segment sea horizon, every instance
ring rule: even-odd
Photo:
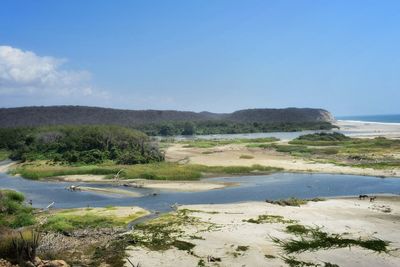
[[[355,121],[364,122],[369,122],[374,123],[372,122],[381,123],[400,123],[400,114],[381,114],[379,115],[365,115],[345,116],[336,116],[337,121],[338,120]]]

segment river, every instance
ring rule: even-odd
[[[263,201],[267,199],[271,200],[292,197],[302,198],[348,196],[363,194],[381,194],[385,193],[400,194],[400,178],[384,178],[365,176],[311,173],[276,173],[268,175],[210,178],[206,180],[211,181],[236,182],[238,186],[199,192],[180,192],[169,190],[158,190],[139,188],[122,187],[124,189],[141,193],[142,197],[135,197],[79,191],[72,192],[65,189],[72,183],[64,182],[38,181],[24,179],[20,177],[13,177],[1,172],[0,177],[0,188],[14,189],[25,194],[27,200],[32,200],[34,207],[42,208],[53,202],[56,208],[99,207],[108,205],[121,206],[139,206],[152,211],[169,211],[172,204],[199,204],[228,203],[248,201]],[[108,184],[84,183],[74,183],[72,184],[100,188],[119,187]]]

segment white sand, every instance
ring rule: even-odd
[[[287,219],[298,220],[300,224],[313,227],[318,226],[322,227],[324,232],[341,234],[346,233],[349,238],[380,238],[391,242],[390,249],[400,249],[400,197],[378,197],[377,201],[371,204],[368,200],[348,199],[333,199],[321,202],[311,202],[301,207],[283,207],[262,202],[253,202],[233,204],[213,205],[193,205],[180,207],[184,209],[188,209],[204,211],[191,213],[190,216],[198,217],[201,221],[215,223],[220,227],[212,231],[196,232],[196,226],[187,226],[183,228],[185,233],[181,239],[196,244],[193,250],[193,255],[173,249],[162,252],[135,247],[128,250],[132,262],[143,267],[154,266],[196,266],[200,259],[205,261],[207,266],[287,266],[281,258],[285,253],[270,237],[276,237],[281,239],[294,238],[294,236],[283,231],[287,224],[275,223],[254,224],[242,221],[264,214],[280,215]],[[400,266],[400,252],[395,250],[388,253],[377,254],[372,251],[353,246],[349,248],[322,250],[297,254],[292,254],[296,259],[321,264],[328,262],[344,266],[365,266],[369,267],[386,266]],[[215,257],[220,257],[222,261],[216,265],[215,263],[206,263],[209,255]],[[237,246],[249,246],[248,250],[235,256]],[[192,239],[188,238],[194,234],[200,236],[206,240]],[[384,213],[383,209],[388,207],[392,209],[391,213]],[[265,255],[271,255],[277,258],[272,259],[266,258]],[[218,214],[204,213],[213,211]]]
[[[355,137],[374,137],[381,136],[389,138],[400,138],[400,123],[387,123],[365,122],[340,120],[339,120],[334,124],[340,127],[340,130],[354,132],[348,135]]]
[[[138,180],[130,184],[133,184],[139,187],[155,189],[171,190],[176,191],[186,191],[190,192],[210,190],[224,188],[230,186],[234,186],[236,183],[216,182],[192,181],[165,181],[143,180]]]

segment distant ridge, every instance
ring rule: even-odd
[[[248,109],[236,111],[232,113],[191,112],[187,111],[165,110],[129,110],[80,106],[42,106],[36,107],[0,108],[0,128],[28,126],[63,125],[114,125],[131,126],[165,122],[204,121],[224,121],[254,123],[270,123],[333,122],[334,118],[329,112],[323,109],[301,108],[269,109]]]

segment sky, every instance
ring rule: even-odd
[[[10,107],[40,105],[82,105],[132,109],[172,109],[197,111],[228,112],[248,108],[310,107],[327,109],[337,116],[400,113],[400,1],[338,0],[241,0],[154,0],[82,1],[74,0],[42,1],[1,0],[0,5],[0,107]]]

